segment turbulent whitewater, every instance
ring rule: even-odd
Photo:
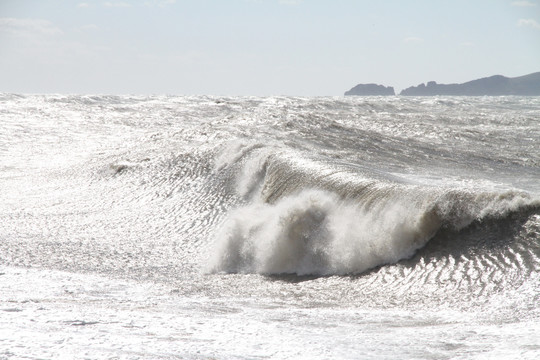
[[[34,95],[0,94],[0,329],[0,358],[55,358],[82,355],[86,358],[307,358],[538,358],[540,352],[540,97],[349,97],[345,98]]]

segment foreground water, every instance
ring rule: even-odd
[[[378,358],[539,358],[540,346],[540,99],[523,97],[453,98],[286,98],[86,96],[25,96],[2,94],[0,102],[0,358],[165,358],[276,359]]]

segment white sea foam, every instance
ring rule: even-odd
[[[208,269],[210,271],[243,272],[255,272],[268,274],[295,273],[300,275],[311,274],[345,274],[362,272],[375,266],[394,262],[412,255],[414,251],[425,244],[440,226],[440,222],[434,217],[426,215],[425,209],[412,209],[401,203],[390,201],[375,205],[367,211],[362,205],[342,200],[327,192],[319,190],[309,190],[282,199],[274,204],[257,203],[239,209],[232,214],[217,236],[218,244]]]

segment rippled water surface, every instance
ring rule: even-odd
[[[539,358],[540,352],[540,101],[538,97],[361,98],[223,97],[0,95],[0,358],[244,359],[415,358]]]

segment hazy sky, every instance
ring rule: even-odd
[[[395,87],[398,92],[406,87],[433,80],[442,83],[461,82],[496,74],[514,77],[540,71],[540,0],[515,1],[507,0],[420,0],[416,1],[352,0],[140,0],[130,1],[0,0],[0,92],[39,93],[97,93],[255,95],[341,95],[356,84],[373,82]]]

